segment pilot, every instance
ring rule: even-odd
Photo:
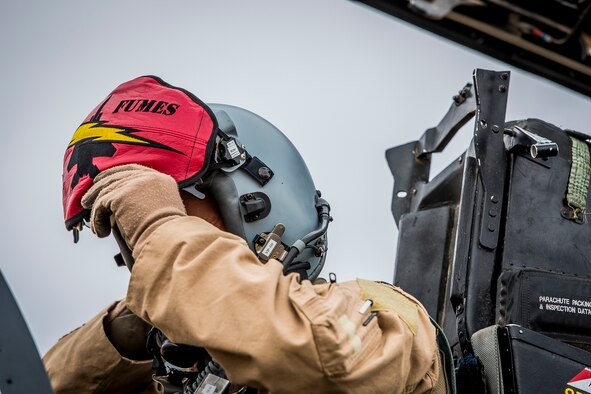
[[[327,228],[331,218],[328,204],[316,189],[304,161],[290,141],[267,121],[244,109],[225,105],[206,105],[193,94],[153,76],[143,76],[121,84],[96,107],[75,132],[64,157],[63,198],[66,225],[76,239],[85,224],[100,238],[113,234],[121,249],[120,262],[132,270],[126,298],[109,306],[90,321],[58,341],[43,358],[55,393],[255,392],[268,393],[442,393],[453,391],[453,377],[446,368],[445,344],[422,305],[414,297],[388,284],[359,279],[339,284],[332,273],[328,282],[319,276],[327,253]]]

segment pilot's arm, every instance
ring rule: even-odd
[[[85,324],[60,339],[42,358],[55,394],[77,393],[110,393],[153,394],[157,393],[152,380],[152,358],[147,353],[145,345],[146,332],[149,326],[134,315],[126,307],[125,299],[110,305]]]
[[[171,177],[140,166],[126,166],[108,170],[99,175],[83,201],[87,207],[92,205],[91,226],[96,233],[105,236],[113,219],[136,257],[126,298],[129,308],[141,318],[160,329],[168,338],[177,343],[204,347],[223,368],[232,383],[254,387],[274,393],[331,392],[373,392],[445,392],[445,379],[435,338],[435,331],[423,307],[411,297],[396,289],[361,281],[338,284],[313,285],[308,281],[299,282],[297,274],[283,275],[281,264],[274,260],[262,265],[243,239],[218,229],[199,217],[187,216],[179,196],[177,184]],[[377,318],[369,319],[372,308],[363,308],[366,298],[374,298]]]

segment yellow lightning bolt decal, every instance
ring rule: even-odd
[[[96,141],[126,142],[149,145],[150,143],[127,134],[122,134],[128,130],[122,128],[112,127],[107,127],[98,122],[91,122],[87,123],[83,123],[76,131],[69,144],[71,146],[83,140],[92,139]]]

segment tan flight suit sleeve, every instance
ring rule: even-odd
[[[411,297],[396,289],[389,289],[402,299],[410,313],[382,309],[364,326],[371,309],[363,312],[364,298],[358,281],[336,284],[312,285],[308,280],[299,283],[295,274],[283,276],[281,264],[273,260],[263,266],[241,238],[221,231],[197,217],[178,217],[160,226],[150,235],[135,257],[127,298],[129,308],[142,318],[159,328],[174,342],[205,347],[216,361],[223,366],[233,384],[247,385],[273,393],[403,393],[442,392],[445,387],[434,330],[423,307]]]
[[[117,314],[125,306],[125,302],[117,302],[102,311],[91,320],[62,338],[42,358],[55,394],[106,393],[153,394],[157,393],[152,381],[152,360],[140,361],[134,361],[121,356],[108,339],[105,332],[104,323],[110,314]]]

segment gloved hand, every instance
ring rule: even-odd
[[[116,224],[129,247],[136,257],[144,242],[155,229],[164,223],[177,217],[186,216],[185,208],[181,199],[176,181],[171,177],[150,168],[135,164],[130,164],[111,168],[100,173],[94,180],[94,184],[82,198],[82,204],[85,209],[91,209],[90,224],[92,231],[101,238],[110,235],[112,224]]]

